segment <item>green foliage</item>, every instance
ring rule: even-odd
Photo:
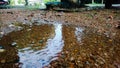
[[[21,2],[22,4],[22,0],[18,0],[19,5]]]
[[[10,5],[14,6],[15,5],[15,1],[14,0],[10,0]]]
[[[15,6],[16,4],[15,5],[15,0],[10,0],[10,5]],[[26,2],[23,0],[18,0],[18,2],[17,0],[18,4],[24,4]]]
[[[44,3],[51,2],[57,2],[55,1],[59,2],[61,0],[44,0]]]

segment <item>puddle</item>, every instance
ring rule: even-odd
[[[56,24],[52,25],[42,24],[44,25],[30,27],[26,26],[25,26],[23,30],[19,31],[15,31],[10,33],[9,34],[4,36],[1,40],[0,42],[2,46],[3,44],[7,51],[8,48],[14,48],[10,50],[17,49],[17,50],[18,53],[14,53],[14,51],[12,52],[11,50],[11,55],[12,53],[14,54],[9,57],[12,57],[17,54],[19,57],[19,62],[22,63],[22,68],[34,68],[38,67],[36,68],[41,68],[47,65],[53,60],[57,59],[58,53],[61,52],[64,45],[64,42],[62,38],[62,24]],[[0,60],[4,59],[6,62],[6,60],[10,60],[10,58],[8,59],[4,58],[5,55],[4,55],[0,57],[4,57]],[[6,41],[6,42],[3,41],[7,40]],[[15,44],[15,48],[14,46]],[[5,53],[7,53],[6,51]]]
[[[43,24],[39,25],[35,25],[31,27],[25,26],[24,26],[22,30],[16,31],[14,31],[2,37],[0,41],[0,46],[2,46],[5,48],[5,52],[0,52],[0,66],[3,67],[7,66],[7,67],[11,68],[14,66],[24,68],[42,68],[46,66],[50,67],[49,66],[50,63],[54,64],[53,61],[60,59],[61,55],[63,60],[65,61],[61,61],[61,63],[64,67],[64,65],[68,67],[70,66],[71,60],[73,63],[73,60],[78,61],[83,61],[80,63],[76,63],[79,64],[84,64],[82,66],[86,65],[83,63],[87,61],[96,62],[89,59],[88,55],[94,55],[98,54],[104,57],[103,52],[107,53],[109,56],[109,58],[113,58],[113,56],[111,54],[117,55],[115,54],[118,53],[118,45],[120,45],[119,40],[120,40],[119,31],[116,34],[115,38],[119,38],[114,40],[110,38],[105,35],[101,35],[91,28],[88,28],[71,25],[53,24]],[[98,53],[96,53],[96,51],[100,52],[100,54]],[[105,59],[106,63],[110,63],[106,61],[106,57]],[[86,59],[86,54],[87,56],[88,59]],[[74,65],[79,67],[81,66],[76,65]],[[112,61],[111,59],[108,61]],[[64,54],[64,58],[63,56]],[[118,58],[117,56],[116,58]],[[82,58],[79,58],[80,57]],[[67,64],[68,63],[70,64]]]
[[[48,38],[48,39],[45,46],[44,45],[43,49],[39,50],[39,49],[36,51],[32,51],[34,50],[30,47],[24,48],[19,50],[22,50],[25,52],[21,52],[19,51],[18,54],[20,58],[20,62],[24,64],[23,65],[22,68],[41,68],[47,65],[53,60],[57,59],[57,53],[61,52],[62,49],[64,45],[64,41],[62,39],[62,25],[60,24],[55,24],[57,25],[53,25],[54,29],[54,33],[55,32],[53,37]]]
[[[76,27],[75,34],[78,42],[81,43],[81,41],[84,29],[80,27]]]

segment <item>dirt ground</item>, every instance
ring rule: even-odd
[[[106,32],[104,31],[108,30],[112,31],[112,29],[118,26],[119,26],[120,20],[120,10],[110,9],[111,10],[104,9],[98,10],[94,10],[79,12],[64,12],[50,11],[32,10],[34,11],[28,10],[26,10],[22,9],[24,10],[12,9],[0,9],[0,24],[1,28],[3,25],[3,27],[11,24],[18,23],[26,24],[27,22],[27,24],[44,22],[49,23],[56,23],[71,24],[84,26],[89,27],[93,27],[98,29],[98,32]]]
[[[60,12],[49,10],[48,11],[44,10],[36,10],[10,9],[0,9],[0,35],[3,35],[9,33],[9,32],[7,29],[5,32],[4,28],[16,26],[18,26],[22,24],[26,24],[31,25],[39,23],[45,23],[49,24],[54,23],[61,23],[67,25],[75,25],[84,27],[89,28],[91,28],[90,32],[84,31],[87,33],[84,39],[83,43],[87,43],[85,44],[80,44],[76,43],[74,37],[73,33],[74,29],[69,27],[64,26],[63,29],[64,29],[63,34],[64,36],[63,39],[68,41],[64,44],[69,46],[64,46],[63,52],[59,53],[59,59],[54,61],[48,66],[45,67],[48,68],[46,67],[57,68],[120,68],[120,46],[120,42],[119,44],[120,38],[120,34],[119,36],[120,30],[120,10],[112,9],[105,9],[93,10],[78,12],[66,12],[60,11]],[[97,40],[99,40],[103,39],[103,41],[101,41],[97,42],[98,46],[94,47],[96,44],[96,42],[90,42],[90,40],[96,39],[97,36]],[[92,29],[96,29],[96,32],[100,34],[104,34],[103,36],[90,35],[92,34],[90,33],[94,34],[94,30],[93,32]],[[75,45],[79,45],[79,48],[78,46],[74,47]],[[105,45],[111,45],[109,46],[103,46]],[[107,36],[107,40],[106,37],[106,36]],[[105,41],[106,39],[107,41]],[[89,45],[90,44],[92,45]],[[114,45],[116,46],[113,46]],[[80,50],[82,51],[79,51]]]

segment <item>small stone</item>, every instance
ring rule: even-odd
[[[65,50],[65,54],[68,54],[70,52],[66,51]]]
[[[108,54],[106,53],[103,54],[107,57],[108,57]]]
[[[0,53],[5,51],[5,49],[0,49]]]
[[[100,64],[104,64],[104,62],[100,61],[99,62]]]
[[[22,24],[25,25],[27,23],[23,22]]]
[[[5,50],[5,48],[4,47],[0,45],[0,52],[4,52]]]
[[[34,44],[35,42],[36,41],[32,41],[31,44]]]
[[[89,61],[86,61],[86,64],[89,65],[90,64]]]
[[[11,24],[7,27],[15,27],[15,25]]]
[[[109,39],[109,42],[112,42],[112,39]]]
[[[5,63],[7,61],[3,59],[0,61],[1,63]]]
[[[43,43],[43,40],[40,40],[39,43]]]
[[[31,31],[31,29],[27,29],[27,31]]]
[[[98,67],[99,65],[95,63],[95,66]]]
[[[72,57],[71,56],[70,61],[73,61],[74,59],[74,57]]]
[[[18,25],[17,30],[22,30],[23,28],[19,26]]]
[[[82,62],[78,60],[77,62],[79,63]]]
[[[0,32],[1,35],[4,35],[4,32]]]
[[[17,46],[17,44],[18,43],[14,42],[10,45],[15,46]]]

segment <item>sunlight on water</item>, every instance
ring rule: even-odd
[[[80,27],[76,27],[75,34],[78,42],[81,42],[82,36],[84,29]]]
[[[0,68],[13,68],[13,66],[17,66],[14,68],[64,68],[68,67],[73,68],[81,68],[85,67],[86,68],[87,65],[91,63],[92,64],[97,63],[98,65],[105,64],[115,61],[111,58],[114,58],[113,54],[114,55],[115,55],[116,60],[119,60],[119,54],[118,56],[120,49],[119,51],[120,45],[119,41],[120,39],[120,32],[118,29],[116,32],[114,36],[112,37],[111,38],[106,36],[106,34],[100,34],[96,32],[98,30],[91,28],[87,27],[83,27],[71,25],[57,24],[41,24],[39,25],[33,25],[32,27],[24,25],[22,30],[17,31],[13,31],[7,34],[1,38],[0,43],[1,47],[5,48],[5,52],[1,53],[0,54]],[[4,30],[7,31],[8,31],[8,29]],[[94,66],[95,65],[91,66],[94,67]],[[99,60],[99,64],[98,62]]]
[[[31,50],[31,47],[24,48],[21,50],[24,50],[24,52],[19,51],[18,54],[20,58],[20,62],[23,63],[22,68],[41,68],[49,64],[51,61],[56,59],[57,57],[57,53],[61,52],[64,45],[64,41],[62,39],[62,25],[60,24],[56,24],[54,25],[55,29],[55,34],[53,35],[56,35],[52,38],[48,39],[47,44],[44,49],[34,52],[35,51]]]

